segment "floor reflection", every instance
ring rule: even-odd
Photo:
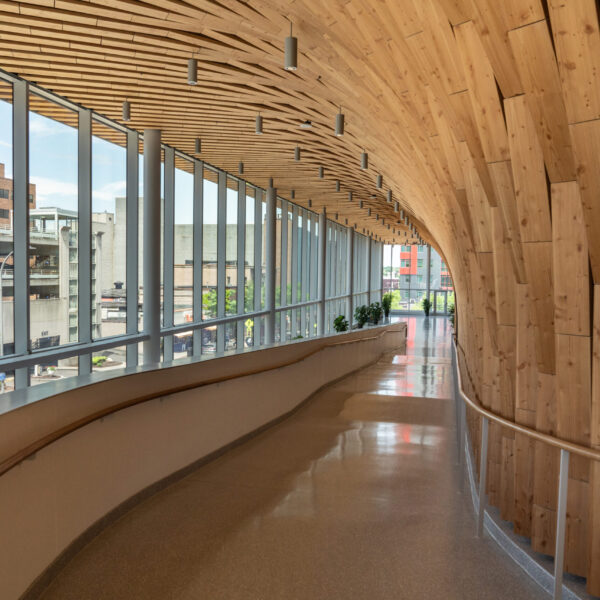
[[[390,353],[375,364],[328,387],[294,416],[217,459],[132,510],[93,541],[59,574],[43,598],[50,600],[214,599],[225,600],[336,600],[362,598],[389,600],[437,598],[465,599],[510,598],[546,598],[490,540],[473,538],[474,518],[468,501],[458,492],[454,446],[451,357],[451,332],[446,318],[405,317],[409,334],[406,356]]]

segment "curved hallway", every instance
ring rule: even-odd
[[[350,598],[399,599],[441,598],[472,599],[496,598],[535,599],[548,597],[488,538],[474,538],[475,523],[470,498],[459,494],[452,395],[451,331],[446,318],[408,317],[407,356],[391,355],[325,389],[291,418],[231,451],[136,507],[107,529],[71,561],[43,595],[44,600],[195,599],[345,599]]]

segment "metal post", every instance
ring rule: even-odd
[[[317,227],[318,219],[315,214],[310,213],[311,223],[311,237],[310,246],[311,250],[310,261],[310,300],[318,300],[318,248]],[[310,305],[309,332],[309,337],[315,337],[315,326],[317,319],[317,305]]]
[[[28,196],[29,174],[29,152],[28,148],[29,138],[29,84],[22,80],[16,80],[13,85],[13,207],[14,218],[13,239],[14,256],[13,261],[14,309],[14,350],[16,355],[23,355],[29,353],[29,341],[30,337],[29,324],[30,301],[29,286],[29,207]],[[29,376],[28,367],[15,370],[15,390],[29,386]]]
[[[294,304],[298,302],[298,239],[298,207],[294,205],[292,207],[292,218],[291,271],[291,303]],[[290,317],[291,321],[290,326],[290,335],[292,339],[298,335],[297,320],[297,309],[292,309]],[[287,284],[286,286],[286,296],[287,294]],[[282,283],[282,289],[284,284]]]
[[[91,147],[92,127],[91,110],[80,109],[78,119],[78,237],[77,241],[78,265],[78,298],[77,302],[78,338],[79,342],[89,343],[92,339],[92,324],[91,317],[92,313],[91,240],[92,235],[91,226],[92,211],[91,184]],[[79,374],[86,374],[91,372],[91,354],[83,354],[78,357]],[[101,278],[101,264],[96,260],[96,279]]]
[[[161,130],[155,129],[145,129],[144,134],[144,159],[143,242],[143,321],[145,333],[151,338],[143,343],[143,356],[144,364],[160,363],[160,246],[159,242],[161,234]]]
[[[275,300],[276,284],[275,280],[276,244],[276,206],[277,190],[273,187],[267,188],[266,205],[266,225],[265,248],[265,261],[266,265],[265,274],[265,309],[269,311],[265,319],[265,344],[268,345],[274,343],[275,323]]]
[[[173,326],[174,322],[174,235],[175,209],[175,153],[173,148],[166,146],[164,152],[164,185],[163,250],[163,324],[164,328]],[[168,335],[163,337],[163,360],[167,362],[173,360],[173,335]]]
[[[221,318],[225,317],[226,307],[226,238],[227,216],[227,173],[223,171],[218,171],[217,208],[217,318]],[[217,354],[223,353],[225,349],[225,324],[218,324],[217,330],[216,350]]]
[[[372,249],[372,239],[370,235],[367,239],[366,250],[366,259],[367,281],[367,304],[371,304],[372,301],[371,296],[371,285],[372,275],[371,271]]]
[[[426,256],[426,297],[429,301],[430,297],[430,275],[431,253],[431,247],[428,243],[427,247]]]
[[[308,212],[302,209],[302,267],[302,293],[301,297],[303,302],[309,299],[309,241],[308,218]],[[307,314],[310,310],[310,308],[303,308],[301,311],[301,333],[305,338],[307,335]]]
[[[137,132],[131,131],[127,133],[126,166],[126,289],[126,334],[136,334],[138,330],[138,305],[139,299],[138,295],[139,279],[138,251],[139,223],[139,140]],[[134,366],[138,364],[138,343],[128,345],[126,350],[127,366]]]
[[[477,536],[482,538],[483,534],[484,517],[486,501],[486,496],[485,492],[486,484],[487,464],[488,438],[489,422],[487,417],[482,416],[481,429],[480,467],[479,490],[479,501],[477,525]]]
[[[280,275],[281,281],[279,297],[280,307],[288,305],[287,294],[288,266],[288,221],[288,202],[282,199],[281,204],[280,239]],[[283,342],[287,340],[286,321],[286,315],[287,311],[283,310],[279,312],[280,334],[280,341]]]
[[[246,237],[246,182],[241,179],[238,183],[238,198],[237,231],[237,274],[236,311],[239,315],[243,315],[245,311],[245,259]],[[236,350],[240,351],[244,349],[244,334],[245,332],[244,319],[237,320],[236,335]]]
[[[194,167],[193,200],[193,320],[199,323],[202,319],[202,301],[203,279],[202,269],[203,263],[203,179],[204,165],[202,161],[194,160]],[[192,351],[194,356],[200,356],[202,349],[202,329],[195,329],[193,333],[192,344]]]
[[[380,301],[382,300],[383,294],[383,262],[384,244],[379,242],[378,262],[379,274],[380,272],[379,279],[380,290],[379,297]]]
[[[556,520],[556,537],[554,567],[554,592],[553,596],[554,600],[562,600],[562,589],[564,562],[564,554],[566,523],[566,517],[568,493],[568,477],[570,453],[566,449],[561,449],[560,456],[560,465],[558,489],[558,500]]]
[[[255,205],[254,228],[254,310],[258,311],[262,310],[262,215],[262,205],[263,191],[260,189],[255,189]],[[254,319],[253,336],[253,345],[255,348],[261,345],[262,318]]]
[[[324,335],[325,325],[325,295],[327,247],[327,227],[326,210],[324,207],[323,210],[319,215],[318,248],[318,268],[317,291],[317,297],[319,301],[318,305],[317,322],[317,335],[320,336]]]
[[[347,318],[350,329],[352,329],[353,317],[353,306],[354,282],[353,278],[354,266],[354,230],[350,227],[347,231],[347,247],[346,270],[347,286],[346,293],[348,294],[347,305],[348,316]]]

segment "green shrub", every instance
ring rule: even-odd
[[[384,294],[382,298],[382,302],[381,302],[385,317],[387,318],[389,315],[391,309],[392,301],[393,297],[391,292],[387,292],[389,293]]]
[[[381,318],[383,313],[382,305],[378,302],[373,302],[375,303],[371,303],[368,309],[370,322],[377,325]]]
[[[102,367],[107,360],[107,356],[96,356],[92,358],[92,362],[93,366],[95,366]]]
[[[421,303],[421,305],[425,314],[425,316],[429,316],[430,311],[432,304],[431,300],[428,298],[424,298]]]
[[[340,316],[336,317],[333,323],[333,326],[336,332],[343,332],[348,330],[349,326],[349,324],[344,315],[338,315]]]
[[[366,305],[362,305],[355,308],[354,317],[357,323],[358,328],[362,328],[369,319],[369,309]]]

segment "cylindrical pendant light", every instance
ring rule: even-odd
[[[348,220],[349,219],[345,218],[345,223],[346,227],[348,224]]]
[[[292,200],[295,199],[295,191],[293,188],[290,193],[290,196]]]
[[[367,211],[367,216],[369,216],[370,218],[371,214],[371,208],[368,208]]]
[[[341,185],[339,180],[336,180],[336,192],[340,192],[341,190]]]
[[[256,129],[255,127],[256,134],[260,134],[259,135],[263,133],[263,119],[260,113],[256,116]]]
[[[335,135],[338,136],[343,136],[344,134],[345,121],[345,117],[343,113],[341,111],[341,106],[340,108],[340,112],[336,115],[335,124]]]
[[[348,201],[351,202],[353,201],[353,193],[354,192],[350,191],[348,193]]]
[[[379,221],[379,214],[377,214],[375,215],[376,221]]]
[[[390,203],[392,202],[392,191],[390,188],[387,193],[387,202]]]
[[[335,213],[334,217],[336,221],[337,219],[338,221],[338,213]]]
[[[359,208],[363,209],[362,208],[364,207],[364,203],[363,200],[360,200],[359,203]]]
[[[239,174],[243,174],[244,172],[244,163],[240,161],[238,167],[238,172]]]
[[[381,189],[382,187],[383,182],[383,178],[381,174],[377,175],[376,184],[377,189]]]
[[[196,154],[200,154],[201,152],[201,138],[196,138],[195,141],[195,152]]]
[[[404,219],[405,213],[404,214],[404,209],[401,209],[400,212],[400,219]]]
[[[361,155],[361,169],[364,170],[368,169],[368,155],[366,151],[363,151]]]
[[[407,225],[408,225],[409,221],[408,220],[408,216],[405,216],[404,219],[404,224]]]
[[[272,188],[274,187],[274,182],[273,178],[269,178],[269,187]]]
[[[188,85],[197,85],[197,60],[191,57],[188,61]]]
[[[394,204],[394,212],[398,213],[399,211],[399,202],[396,201]]]
[[[308,199],[308,204],[309,208],[312,207],[312,199]]]
[[[126,101],[123,102],[122,109],[122,120],[126,122],[130,121],[131,115],[131,106],[130,102],[126,100]]]
[[[285,49],[284,66],[285,70],[292,70],[292,71],[297,69],[297,38],[292,36],[292,23],[290,23],[290,36],[286,37],[285,42]]]
[[[324,168],[323,166],[319,166],[318,173],[319,178],[322,179],[324,178]]]
[[[294,150],[294,159],[296,162],[300,161],[301,155],[301,151],[299,146],[296,146]]]

